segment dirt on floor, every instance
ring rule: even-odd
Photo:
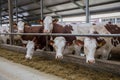
[[[66,80],[120,80],[120,76],[115,75],[111,73],[105,72],[100,72],[87,68],[86,67],[71,63],[66,63],[62,61],[54,60],[52,60],[45,58],[37,56],[35,56],[31,59],[33,60],[26,60],[24,56],[26,55],[21,53],[15,52],[14,52],[3,49],[0,48],[0,56],[8,59],[13,61],[14,62],[29,66],[38,70],[41,71],[52,74],[59,76],[65,79]]]

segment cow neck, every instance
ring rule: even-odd
[[[97,44],[98,44],[96,49],[99,49],[100,48],[106,44],[106,41],[105,40],[100,38],[96,38]]]

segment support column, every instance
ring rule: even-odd
[[[43,0],[40,0],[40,8],[41,18],[39,19],[43,20]],[[46,35],[46,50],[48,50],[48,35]]]
[[[16,14],[16,23],[18,23],[18,9],[17,4],[17,0],[15,0],[15,4]]]
[[[63,18],[60,14],[61,24],[63,22]]]
[[[11,33],[13,32],[13,8],[12,1],[14,0],[8,0],[8,4],[9,14],[9,18],[10,30]],[[10,38],[10,43],[12,46],[13,42],[13,36],[11,35]]]
[[[40,0],[40,7],[41,11],[40,9],[41,16],[41,20],[43,20],[43,0]]]
[[[2,25],[2,4],[1,6],[2,1],[0,0],[0,28]]]
[[[89,23],[90,22],[90,18],[89,5],[89,0],[85,0],[86,6],[86,10],[85,8],[86,14],[86,23]]]

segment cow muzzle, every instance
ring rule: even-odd
[[[48,33],[48,30],[43,30],[44,33]]]
[[[56,55],[56,59],[63,59],[63,55]]]
[[[95,60],[88,60],[87,63],[92,64],[96,63],[95,62]]]

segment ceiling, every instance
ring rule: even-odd
[[[49,15],[53,16],[54,17],[63,17],[76,16],[85,15],[85,0],[43,0],[43,14],[44,16]],[[40,1],[41,0],[17,0],[17,9],[15,6],[15,0],[12,0],[13,8],[13,18],[15,22],[16,18],[16,9],[18,12],[18,19],[22,19],[21,18],[25,20],[26,21],[30,21],[37,20],[41,18]],[[96,14],[105,13],[116,12],[120,12],[120,0],[89,0],[89,4],[90,14]],[[8,22],[9,18],[8,13],[8,0],[0,0],[0,4],[1,4],[0,8],[1,16],[2,23],[4,23]]]

